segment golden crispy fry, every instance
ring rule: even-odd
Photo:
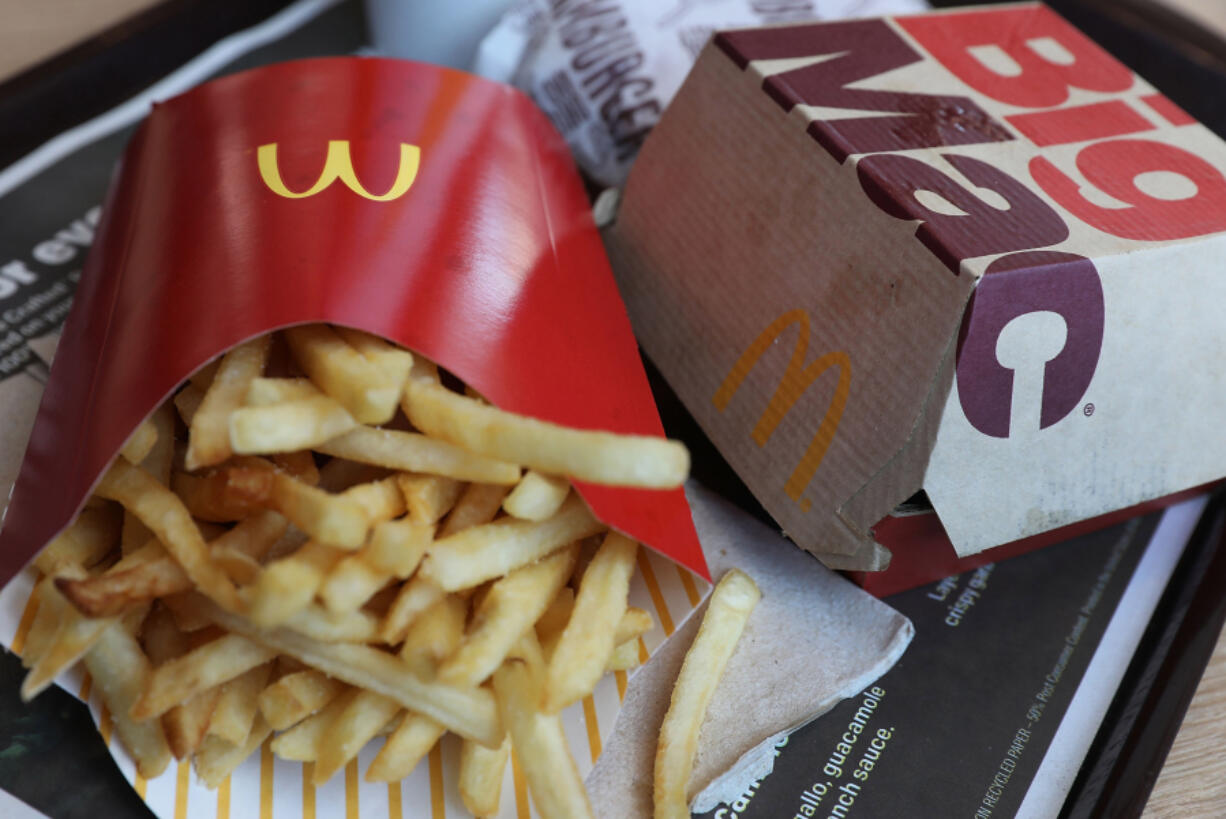
[[[313,668],[288,674],[265,688],[258,696],[259,710],[274,730],[284,731],[324,707],[346,689],[345,684]]]
[[[96,494],[119,502],[150,528],[199,589],[220,605],[231,610],[237,610],[241,605],[236,588],[226,575],[210,561],[207,546],[184,504],[167,488],[141,469],[119,459],[110,468],[97,487]]]
[[[453,654],[462,642],[468,610],[468,601],[457,595],[448,595],[423,612],[413,622],[406,634],[400,653],[401,658],[424,679],[431,679],[435,677],[439,662]]]
[[[527,781],[534,805],[544,819],[578,819],[593,815],[583,784],[566,742],[560,716],[546,714],[539,709],[542,692],[541,682],[526,662],[508,659],[493,675],[493,683],[499,709],[520,765]]]
[[[272,728],[257,714],[251,730],[243,742],[235,745],[215,737],[206,737],[193,761],[197,776],[210,788],[216,788],[247,758],[258,749],[272,733]]]
[[[248,387],[245,399],[246,407],[261,407],[315,398],[325,395],[307,378],[278,378],[260,377],[252,380]]]
[[[423,432],[488,457],[518,464],[547,473],[594,483],[652,488],[675,488],[683,483],[689,471],[689,452],[679,443],[654,436],[620,435],[609,432],[573,429],[504,411],[452,392],[440,385],[417,379],[409,379],[402,406],[414,426]]]
[[[390,477],[379,480],[355,485],[343,491],[340,496],[355,501],[365,512],[370,523],[393,519],[403,514],[406,510],[406,501],[396,478]]]
[[[143,693],[130,712],[133,719],[144,720],[159,716],[175,705],[201,692],[235,678],[249,670],[274,658],[277,652],[237,634],[229,634],[198,647],[182,656],[168,662],[154,670]]]
[[[319,589],[319,595],[329,610],[336,612],[352,611],[362,606],[391,580],[407,577],[416,569],[430,541],[434,527],[400,520],[396,521],[382,521],[375,525],[368,543],[358,552],[344,557],[334,565]]]
[[[503,502],[503,508],[508,514],[521,519],[539,521],[547,519],[556,513],[570,492],[570,483],[564,478],[549,476],[530,469]]]
[[[241,407],[231,413],[229,423],[230,445],[234,453],[261,454],[311,448],[354,428],[357,424],[352,415],[336,400],[324,395],[268,405]]]
[[[687,790],[699,733],[707,706],[747,621],[761,594],[755,583],[743,572],[733,569],[726,573],[713,590],[697,635],[687,652],[675,684],[669,708],[661,727],[655,762],[653,801],[657,819],[688,819],[690,815]]]
[[[378,618],[367,612],[358,610],[339,613],[332,612],[316,604],[311,604],[291,615],[284,623],[284,627],[321,643],[365,643],[378,641],[380,623]]]
[[[552,653],[547,674],[544,710],[549,713],[555,713],[591,692],[602,675],[615,646],[615,630],[626,609],[630,578],[633,571],[638,546],[636,542],[616,532],[610,532],[583,575],[570,619]]]
[[[497,750],[492,750],[467,740],[463,741],[461,747],[458,787],[461,798],[466,808],[476,816],[497,816],[506,766],[510,755],[510,740],[507,736]]]
[[[195,518],[206,521],[225,522],[241,520],[265,508],[272,493],[275,475],[272,469],[265,466],[226,464],[199,474],[180,472],[173,476],[172,487]]]
[[[241,745],[251,732],[259,707],[259,695],[264,689],[272,669],[273,663],[266,663],[252,669],[220,686],[220,696],[207,727],[207,733],[233,745]]]
[[[263,626],[279,625],[309,605],[327,575],[346,552],[314,541],[310,541],[288,556],[267,565],[249,590],[249,615],[253,622]]]
[[[387,378],[401,391],[408,377],[414,362],[414,356],[406,350],[369,333],[336,325],[333,330],[347,343],[382,371]]]
[[[610,672],[622,670],[623,671],[637,667],[640,663],[639,647],[636,638],[618,644],[614,649],[605,667],[605,671]]]
[[[405,499],[410,519],[416,522],[426,524],[435,524],[454,506],[464,488],[464,484],[456,480],[435,475],[427,475],[408,473],[400,473],[396,478]]]
[[[490,522],[497,516],[503,500],[512,487],[499,484],[471,483],[464,490],[439,530],[438,537],[446,537],[472,527]]]
[[[62,567],[72,565],[88,568],[97,563],[118,544],[122,522],[122,512],[119,506],[109,504],[101,507],[85,507],[72,524],[47,545],[34,560],[34,565],[45,575],[54,575]]]
[[[215,686],[191,696],[182,703],[173,707],[162,716],[162,722],[171,751],[175,758],[181,760],[191,756],[200,745],[204,738],[213,713],[220,699],[222,691],[220,686]]]
[[[270,345],[270,336],[263,336],[239,345],[224,356],[200,405],[191,419],[188,449],[185,458],[185,466],[190,471],[223,462],[232,455],[229,433],[229,415],[241,406],[251,380],[261,374],[266,362]]]
[[[394,717],[400,712],[401,708],[398,703],[382,695],[363,690],[348,701],[344,709],[335,715],[326,729],[326,741],[321,744],[315,761],[314,782],[317,786],[326,782],[335,772],[339,770]]]
[[[553,518],[542,522],[525,521],[509,518],[470,528],[451,536],[438,540],[429,548],[420,570],[421,575],[448,591],[466,588],[508,573],[519,567],[535,561],[566,544],[603,530],[604,526],[591,513],[578,495],[572,495]]]
[[[401,642],[415,619],[445,597],[446,593],[433,582],[419,576],[415,576],[404,584],[385,617],[380,629],[380,636],[383,642],[390,644],[396,644]]]
[[[261,630],[241,617],[204,602],[215,622],[235,633],[251,637],[279,653],[294,657],[314,668],[340,680],[394,699],[403,707],[429,716],[460,735],[494,747],[501,741],[502,727],[493,698],[487,690],[478,688],[463,689],[422,680],[408,670],[401,660],[370,646],[351,644],[318,644],[288,629]]]
[[[284,473],[277,471],[269,501],[271,507],[286,517],[300,529],[322,543],[346,549],[357,549],[365,541],[371,522],[366,511],[358,500],[342,495],[333,495]]]
[[[493,584],[475,612],[471,626],[461,646],[439,669],[438,679],[456,685],[475,685],[482,682],[497,669],[511,648],[533,625],[545,610],[568,577],[578,549],[572,545],[536,563],[517,569]]]
[[[340,338],[331,327],[316,324],[288,328],[283,334],[295,359],[302,369],[321,390],[341,403],[362,424],[383,424],[392,419],[402,386]]]
[[[520,468],[514,464],[474,454],[458,446],[417,433],[359,425],[349,432],[321,444],[315,449],[326,454],[399,471],[429,473],[463,480],[502,484],[515,484],[520,478]]]
[[[406,714],[398,728],[392,733],[368,769],[364,779],[369,782],[391,782],[398,781],[408,776],[446,731],[444,727],[428,717],[410,712]],[[471,743],[477,747],[483,747],[476,743]]]
[[[650,613],[638,607],[628,607],[618,622],[614,636],[614,642],[619,645],[627,641],[633,640],[651,629],[655,625]]]
[[[85,656],[84,662],[114,721],[115,728],[121,740],[135,761],[140,775],[148,779],[158,776],[168,765],[171,755],[161,723],[157,720],[135,721],[129,717],[129,711],[141,694],[151,673],[148,660],[131,634],[121,624],[116,623],[106,629]]]
[[[145,419],[133,432],[120,450],[120,455],[133,464],[138,464],[146,458],[156,442],[158,437],[158,431],[151,419]]]

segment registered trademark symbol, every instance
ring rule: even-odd
[[[1095,405],[1092,403],[1086,403],[1083,408],[1083,413],[1087,418],[1093,415],[1095,411]]]

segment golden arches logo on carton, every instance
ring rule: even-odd
[[[800,308],[786,312],[774,320],[745,351],[735,364],[711,400],[718,411],[724,411],[752,368],[787,329],[794,325],[798,326],[798,334],[793,353],[779,384],[750,435],[759,447],[764,446],[779,424],[804,393],[823,373],[832,368],[837,371],[838,379],[827,410],[809,445],[784,486],[786,495],[806,509],[809,503],[802,499],[802,494],[815,475],[837,431],[850,390],[851,363],[846,351],[829,352],[806,364],[810,333],[809,314]]]
[[[349,140],[329,140],[327,148],[324,167],[315,183],[305,191],[297,192],[290,190],[282,180],[277,159],[277,143],[264,144],[257,148],[257,164],[261,178],[271,191],[283,197],[294,199],[310,197],[326,189],[339,179],[347,187],[356,194],[372,201],[385,202],[400,198],[409,190],[416,178],[420,163],[420,149],[414,145],[403,143],[399,144],[399,161],[396,176],[390,188],[382,194],[370,193],[358,178],[353,166]]]

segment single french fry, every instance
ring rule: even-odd
[[[130,712],[133,719],[144,720],[159,716],[178,703],[182,702],[198,693],[233,679],[253,668],[271,660],[276,655],[275,651],[237,634],[229,634],[199,647],[156,668],[149,678],[147,687]]]
[[[374,692],[364,690],[359,692],[346,704],[345,708],[335,715],[326,730],[327,740],[321,744],[315,761],[314,782],[317,786],[324,783],[351,759],[394,717],[401,711],[401,706],[395,701]]]
[[[220,699],[222,691],[220,686],[214,686],[193,695],[180,704],[169,709],[162,717],[162,722],[170,749],[175,758],[181,760],[190,756],[197,750],[204,738],[213,713]]]
[[[252,380],[248,386],[245,401],[246,407],[261,407],[316,398],[325,394],[307,378],[281,378],[259,377]]]
[[[546,475],[534,470],[528,470],[503,502],[503,508],[508,514],[521,519],[539,521],[547,519],[556,513],[570,492],[570,483],[564,478]]]
[[[458,789],[465,807],[477,817],[497,816],[505,771],[510,754],[510,740],[507,736],[496,751],[467,740],[462,741],[459,766]]]
[[[326,576],[344,555],[345,551],[314,541],[309,541],[297,551],[266,566],[249,590],[249,616],[253,622],[263,626],[279,625],[309,605]]]
[[[227,576],[209,560],[208,548],[185,506],[171,491],[143,470],[118,458],[104,475],[95,491],[99,495],[119,502],[150,528],[199,589],[224,608],[237,611],[241,605],[237,590]]]
[[[359,425],[352,430],[317,446],[317,450],[326,454],[398,471],[434,474],[461,480],[501,484],[515,484],[520,478],[520,468],[514,464],[474,454],[456,445],[417,433]]]
[[[230,415],[229,422],[230,445],[234,453],[258,454],[288,451],[311,448],[354,428],[356,420],[337,400],[323,395],[276,404],[236,408]]]
[[[415,619],[445,597],[446,593],[436,584],[419,576],[415,576],[404,584],[381,624],[380,635],[382,641],[393,645],[401,642]]]
[[[225,354],[199,406],[191,418],[188,449],[185,458],[185,466],[190,471],[223,462],[232,454],[229,433],[229,415],[241,406],[251,380],[261,374],[266,362],[270,345],[270,336],[263,336],[242,344]]]
[[[359,552],[343,557],[333,568],[319,587],[319,596],[328,610],[338,614],[357,610],[392,579],[392,574],[373,564],[368,555],[369,545]]]
[[[455,653],[463,640],[469,602],[457,595],[447,595],[417,617],[407,631],[400,653],[401,658],[424,679],[434,679],[439,662]]]
[[[413,355],[405,350],[369,333],[341,326],[333,326],[336,333],[347,343],[383,372],[385,376],[401,390],[408,378],[414,361]]]
[[[636,607],[628,607],[618,622],[614,635],[614,642],[619,645],[627,641],[634,640],[651,629],[655,624],[653,619],[649,613],[643,609]]]
[[[84,662],[114,721],[115,729],[124,745],[135,760],[138,772],[148,780],[158,776],[168,765],[171,755],[161,723],[157,720],[135,721],[129,717],[129,711],[141,694],[151,673],[148,661],[134,638],[119,622],[107,628],[84,657]]]
[[[761,595],[755,583],[741,571],[732,569],[723,576],[713,590],[697,634],[687,652],[675,683],[669,707],[661,727],[655,759],[653,799],[655,816],[659,819],[689,819],[690,814],[687,790],[699,733],[708,704],[749,618]]]
[[[455,685],[477,685],[489,677],[502,662],[511,648],[533,625],[549,605],[568,577],[577,551],[575,546],[563,549],[536,563],[517,569],[493,584],[475,612],[468,633],[458,649],[439,669],[438,677],[441,681]]]
[[[284,627],[310,638],[320,643],[363,643],[374,642],[378,639],[380,622],[377,617],[363,610],[335,613],[315,604],[311,604],[294,613],[283,623]]]
[[[507,660],[493,674],[493,685],[500,713],[528,785],[534,805],[544,819],[576,819],[593,816],[584,786],[566,742],[560,716],[545,714],[539,707],[542,691],[541,681],[525,661]]]
[[[64,566],[80,566],[88,568],[96,564],[118,544],[122,522],[122,511],[118,506],[109,505],[102,507],[87,507],[82,510],[72,524],[62,532],[45,547],[34,560],[34,565],[45,575],[54,575]]]
[[[220,696],[207,727],[207,733],[233,745],[241,745],[250,733],[259,709],[259,695],[264,689],[272,670],[272,663],[266,663],[252,669],[220,686]]]
[[[243,618],[203,600],[215,622],[235,633],[247,636],[280,653],[295,657],[306,664],[335,678],[396,700],[402,707],[431,717],[459,735],[494,747],[501,741],[502,727],[493,698],[489,691],[481,688],[459,688],[421,680],[399,659],[370,646],[353,644],[319,644],[287,629],[262,630]]]
[[[265,688],[258,695],[258,708],[275,731],[283,731],[323,708],[345,690],[345,684],[313,668],[288,674]]]
[[[406,509],[405,498],[399,487],[397,479],[392,476],[379,480],[355,485],[343,491],[340,496],[356,502],[364,511],[370,523],[393,519],[405,513]]]
[[[416,569],[433,539],[435,530],[433,525],[415,523],[409,520],[402,519],[391,521],[381,521],[374,526],[370,539],[361,552],[364,561],[377,572],[401,579],[408,578]]]
[[[490,522],[497,516],[503,501],[512,487],[500,484],[469,483],[439,529],[438,538],[446,537],[472,527]]]
[[[396,782],[408,776],[447,730],[429,717],[409,712],[404,717],[400,725],[390,736],[367,770],[365,777],[367,782]],[[471,743],[482,748],[478,743]]]
[[[572,614],[550,658],[546,684],[546,698],[542,706],[547,713],[556,713],[591,692],[602,675],[616,644],[615,630],[626,609],[630,578],[634,568],[638,544],[620,533],[610,531],[583,575]]]
[[[264,509],[268,505],[276,475],[270,467],[230,464],[222,465],[199,474],[180,472],[173,476],[171,486],[194,517],[203,521],[226,522],[241,520]]]
[[[591,513],[577,493],[572,495],[553,518],[538,522],[507,518],[467,529],[454,535],[438,540],[430,547],[419,571],[424,578],[432,581],[447,591],[471,587],[490,579],[504,575],[519,567],[533,562],[566,544],[595,533],[606,528]]]
[[[21,653],[23,667],[31,668],[49,649],[59,627],[61,611],[59,606],[64,604],[62,598],[51,594],[48,590],[54,591],[54,577],[44,577],[38,581],[31,595],[37,607]]]
[[[410,379],[405,390],[403,409],[415,427],[425,433],[487,457],[521,465],[547,473],[599,484],[653,488],[675,488],[683,483],[689,472],[689,453],[680,443],[659,437],[574,429],[504,411],[450,391],[440,385],[417,379]]]
[[[341,403],[361,424],[384,424],[393,417],[402,385],[397,383],[374,364],[340,338],[332,328],[326,325],[315,324],[289,328],[284,331],[284,337],[296,361],[302,369],[321,390]]]
[[[624,671],[637,667],[640,663],[639,649],[637,639],[631,639],[616,645],[605,666],[605,672]]]
[[[366,511],[358,500],[344,495],[334,495],[310,485],[282,472],[276,472],[269,502],[271,507],[286,517],[300,529],[322,543],[346,549],[357,549],[365,541],[371,522]]]
[[[207,736],[193,759],[196,774],[207,787],[215,789],[245,760],[259,748],[272,733],[272,729],[261,715],[257,714],[250,732],[241,743],[231,744],[217,737]]]
[[[133,464],[138,464],[146,458],[156,442],[158,437],[158,432],[157,428],[151,419],[145,419],[133,432],[120,450],[120,455]]]
[[[406,503],[410,519],[415,522],[426,524],[435,524],[454,506],[465,486],[462,482],[441,476],[407,473],[399,473],[396,479]]]

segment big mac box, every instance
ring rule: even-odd
[[[639,341],[705,431],[787,535],[832,567],[873,573],[893,564],[881,591],[914,584],[1030,547],[1226,475],[1226,440],[1219,431],[1226,384],[1220,374],[1226,336],[1218,305],[1226,293],[1226,144],[1042,4],[996,8],[722,32],[710,41],[633,167],[606,240]],[[936,516],[900,517],[929,502]]]

